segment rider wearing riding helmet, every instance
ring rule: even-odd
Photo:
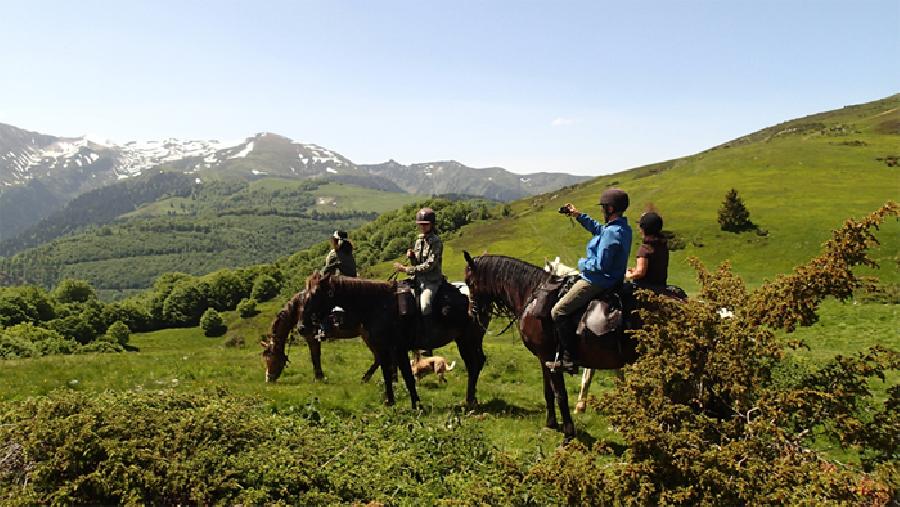
[[[348,232],[341,230],[336,230],[330,239],[332,248],[326,257],[323,274],[332,274],[353,277],[357,277],[357,270],[355,260],[353,254],[353,246],[348,237]]]
[[[402,272],[414,278],[417,289],[425,339],[430,344],[434,335],[434,325],[431,317],[433,300],[443,280],[442,263],[443,244],[436,232],[435,227],[436,216],[434,210],[426,207],[419,210],[416,215],[416,222],[419,233],[413,248],[407,250],[407,256],[411,265],[406,266],[398,262],[394,262],[394,267],[397,272]]]
[[[643,288],[658,291],[665,289],[667,282],[667,276],[669,257],[669,251],[666,238],[661,234],[663,223],[662,217],[654,212],[647,212],[641,216],[639,223],[643,238],[642,245],[638,248],[636,266],[628,269],[625,277],[632,281],[637,288]]]
[[[629,199],[627,193],[620,189],[612,188],[604,191],[601,195],[599,203],[603,211],[605,224],[600,223],[584,213],[579,212],[572,203],[565,204],[569,215],[575,218],[580,224],[594,236],[586,245],[586,257],[580,259],[578,263],[580,278],[565,295],[552,307],[551,314],[561,351],[560,360],[547,362],[546,366],[552,370],[560,366],[566,373],[574,373],[578,371],[574,362],[576,321],[571,317],[591,300],[601,295],[615,290],[622,285],[626,271],[632,239],[632,231],[626,220],[622,215],[629,205]]]

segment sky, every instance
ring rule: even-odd
[[[59,136],[91,135],[121,141],[168,138],[238,140],[263,131],[331,148],[359,164],[393,160],[408,163],[453,159],[474,167],[500,166],[515,172],[558,171],[595,176],[686,155],[788,119],[900,93],[900,1],[849,0],[643,1],[341,1],[44,1],[0,0],[0,122]]]

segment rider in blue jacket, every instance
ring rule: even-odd
[[[575,334],[577,322],[571,317],[591,300],[620,287],[624,279],[629,258],[632,239],[632,231],[623,214],[629,203],[628,195],[622,189],[606,189],[602,194],[599,203],[603,210],[605,225],[580,212],[571,203],[565,204],[569,215],[575,217],[580,224],[593,235],[586,248],[586,257],[579,259],[578,266],[581,277],[566,294],[554,306],[551,311],[554,327],[560,346],[560,358],[556,361],[548,362],[547,366],[552,369],[562,367],[563,371],[570,373],[578,372],[575,363]]]

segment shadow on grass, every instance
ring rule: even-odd
[[[128,352],[139,352],[140,348],[135,346],[127,344],[123,346],[124,350]]]
[[[493,398],[486,402],[481,402],[473,409],[477,413],[483,413],[507,415],[520,416],[543,414],[544,410],[542,407],[528,408],[510,404],[503,399]]]

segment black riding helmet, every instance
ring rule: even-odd
[[[622,213],[628,208],[629,200],[628,194],[623,190],[616,188],[610,188],[602,192],[600,199],[599,204],[603,206],[612,206],[615,212]]]
[[[416,214],[416,224],[422,224],[429,223],[433,225],[435,224],[436,218],[434,210],[431,208],[426,207],[419,210]]]
[[[647,212],[642,215],[639,222],[639,225],[645,234],[657,235],[661,232],[663,225],[663,221],[660,215],[654,212]]]

